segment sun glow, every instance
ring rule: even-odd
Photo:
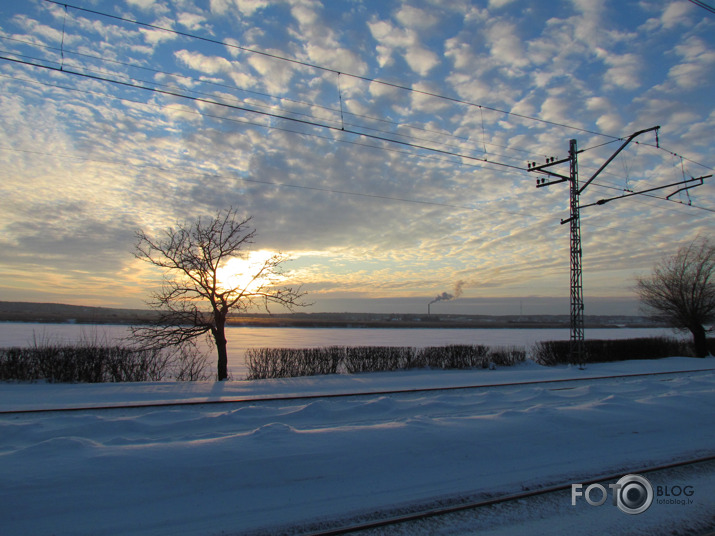
[[[230,259],[217,270],[217,281],[219,288],[223,290],[254,291],[269,282],[275,282],[283,278],[269,270],[264,274],[257,278],[255,277],[261,270],[265,263],[275,256],[276,252],[264,250],[250,252],[246,258],[235,257]]]

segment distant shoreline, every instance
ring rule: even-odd
[[[228,326],[238,326],[276,328],[374,328],[467,329],[548,329],[569,328],[569,315],[513,315],[509,316],[469,315],[436,315],[367,313],[289,313],[285,314],[254,314],[229,317]],[[94,325],[136,325],[152,323],[156,318],[156,311],[137,309],[115,309],[111,308],[22,302],[0,302],[0,322]],[[667,327],[639,316],[585,316],[586,328],[650,328]]]

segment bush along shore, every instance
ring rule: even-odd
[[[509,366],[526,359],[526,349],[515,347],[491,349],[481,345],[451,345],[449,346],[420,348],[404,347],[376,347],[372,346],[350,347],[335,346],[320,348],[293,349],[287,348],[252,348],[246,352],[247,379],[280,378],[326,374],[392,371],[420,368],[443,369],[462,369],[485,368],[497,366]]]
[[[256,348],[247,350],[246,359],[248,371],[247,379],[282,378],[328,374],[390,371],[425,368],[434,369],[467,369],[512,366],[527,360],[527,350],[522,347],[499,347],[491,348],[481,345],[451,345],[449,346],[420,348],[404,347],[343,347],[339,346],[301,349],[279,348]],[[694,356],[692,345],[689,341],[665,337],[616,340],[591,340],[585,342],[586,363],[607,362],[635,359],[655,359],[676,356]],[[531,359],[538,364],[548,366],[570,364],[570,341],[547,341],[536,344],[529,352]],[[711,341],[712,354],[715,349]]]
[[[629,360],[656,359],[676,356],[687,357],[695,357],[694,347],[690,340],[667,337],[652,337],[616,340],[584,340],[585,358],[585,363],[609,362]],[[570,341],[545,341],[536,344],[532,350],[531,357],[537,364],[548,366],[570,364]],[[710,353],[715,353],[715,340],[708,340]]]
[[[252,348],[246,351],[247,380],[335,374],[347,374],[415,369],[468,369],[512,366],[525,361],[529,357],[537,364],[548,366],[569,364],[570,341],[547,341],[538,343],[528,351],[522,347],[489,347],[482,345],[453,345],[423,348],[372,346],[347,347],[337,346],[314,348]],[[170,380],[185,381],[212,379],[210,357],[194,347],[149,349],[92,342],[82,342],[73,345],[45,343],[23,348],[17,347],[0,349],[0,381],[37,381],[79,383],[158,381]],[[586,364],[636,359],[652,359],[676,356],[694,356],[691,341],[664,337],[616,340],[585,340]],[[715,341],[709,340],[710,352],[715,353]]]
[[[90,383],[155,381],[170,380],[185,381],[209,379],[207,355],[185,348],[147,349],[125,346],[91,343],[72,344],[42,344],[29,347],[0,348],[0,381],[45,381],[53,383]]]

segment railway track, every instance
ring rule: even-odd
[[[347,392],[294,395],[266,396],[257,395],[255,396],[209,400],[163,401],[125,404],[86,405],[63,407],[19,409],[15,410],[0,410],[0,415],[13,415],[107,410],[156,408],[189,406],[241,404],[261,402],[304,401],[324,399],[428,393],[464,390],[473,390],[555,384],[560,386],[555,389],[570,389],[562,385],[574,383],[579,384],[587,382],[652,377],[682,376],[688,374],[705,374],[715,372],[715,368],[668,372],[636,373],[547,380],[536,380],[490,384],[467,385],[405,389],[375,390],[359,392]]]
[[[484,499],[455,501],[445,506],[421,508],[416,506],[413,511],[397,514],[376,515],[371,520],[341,524],[336,521],[331,528],[313,530],[309,528],[302,530],[298,528],[293,531],[288,529],[284,532],[304,536],[336,536],[350,534],[411,534],[414,529],[427,520],[463,513],[469,513],[476,517],[480,511],[499,505],[510,503],[519,503],[528,500],[571,490],[575,482],[581,483],[584,489],[590,485],[616,481],[626,474],[653,475],[670,470],[686,468],[701,465],[708,465],[711,471],[715,471],[715,454],[705,456],[662,464],[642,466],[615,473],[608,473],[586,478],[572,479],[567,482],[548,485],[538,489],[509,493]],[[715,516],[709,520],[713,523],[704,527],[697,534],[708,536],[715,534]],[[420,526],[420,534],[431,533],[427,527]],[[474,534],[472,529],[467,533]]]

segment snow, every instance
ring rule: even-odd
[[[675,358],[590,365],[585,371],[570,367],[545,368],[529,363],[512,368],[468,371],[418,371],[257,381],[70,385],[48,384],[0,384],[0,411],[47,408],[249,398],[258,400],[232,404],[0,415],[0,515],[3,535],[115,535],[188,535],[239,534],[257,531],[280,533],[283,528],[372,515],[380,511],[466,497],[513,492],[559,482],[580,482],[593,474],[628,473],[646,465],[715,454],[715,376],[715,359]],[[681,523],[679,516],[701,521],[715,511],[715,491],[712,476],[695,473],[677,477],[696,487],[693,506],[654,505],[642,515],[630,516],[609,505],[572,507],[568,492],[558,501],[543,499],[525,513],[516,514],[506,506],[492,512],[493,534],[508,534],[516,522],[520,533],[572,534],[580,522],[579,533],[603,533],[606,521],[624,534],[652,524]],[[259,397],[327,394],[482,384],[485,389],[298,400],[260,401]],[[610,375],[695,370],[699,373],[543,384],[503,385],[508,383],[576,379]]]

